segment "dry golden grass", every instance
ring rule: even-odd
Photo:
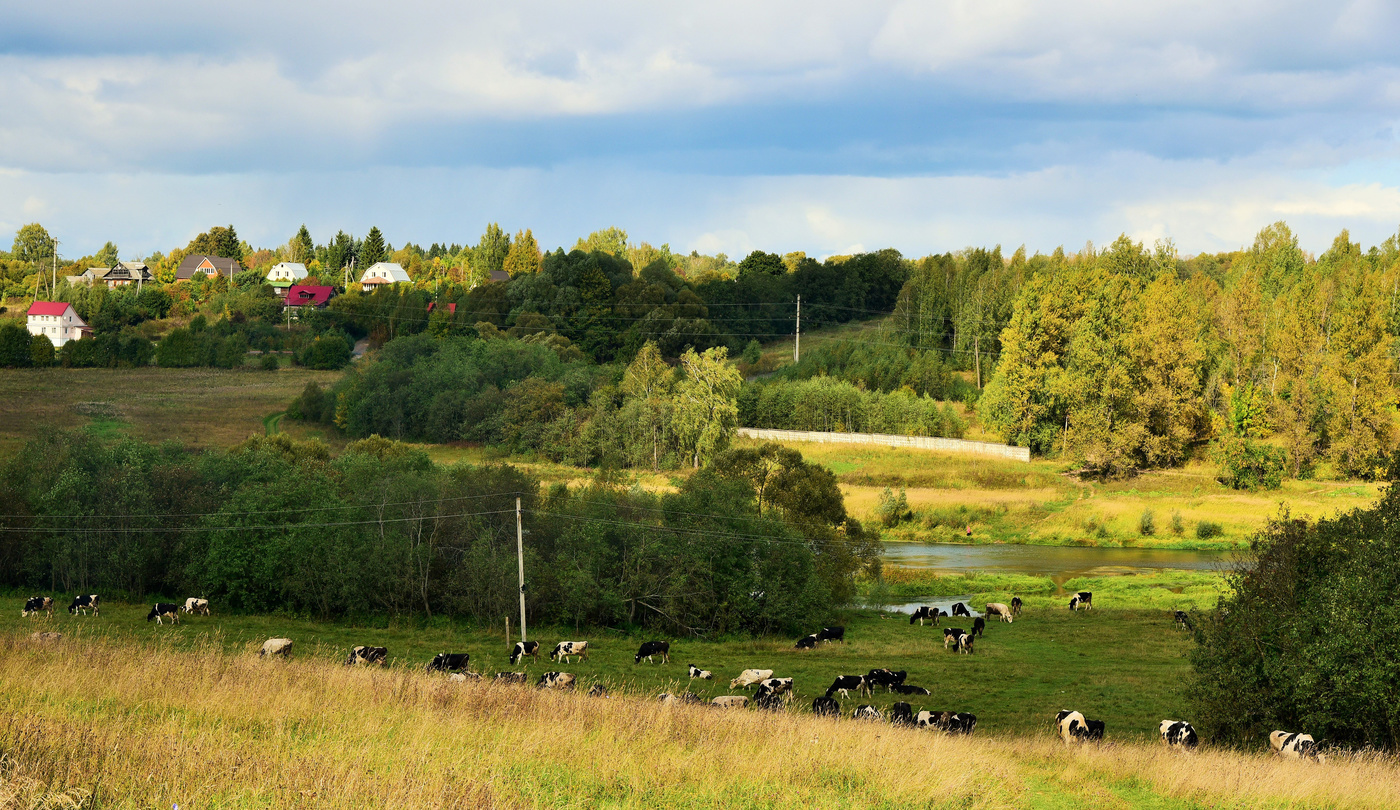
[[[1325,767],[1215,749],[1188,754],[1149,745],[1114,744],[1068,749],[1049,737],[950,737],[871,723],[821,720],[804,713],[721,712],[702,707],[663,707],[644,697],[597,698],[480,683],[454,684],[414,669],[358,670],[306,659],[258,660],[251,645],[242,655],[225,655],[214,643],[194,652],[70,635],[57,645],[41,645],[20,634],[0,635],[0,710],[8,720],[0,730],[0,795],[59,798],[90,793],[99,807],[477,807],[1002,807],[1272,806],[1400,807],[1400,768],[1392,758],[1335,756]]]

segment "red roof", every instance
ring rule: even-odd
[[[71,305],[65,302],[57,302],[35,301],[28,310],[27,315],[58,316],[63,315]]]
[[[448,309],[449,315],[455,315],[456,303],[448,303]],[[436,302],[430,302],[427,307],[427,311],[430,313],[434,311]]]
[[[293,285],[287,290],[286,304],[290,306],[313,306],[320,307],[325,306],[328,301],[334,294],[334,288],[330,286],[310,285]]]

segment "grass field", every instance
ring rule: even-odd
[[[131,622],[132,612],[116,610],[56,643],[39,643],[12,628],[0,632],[0,806],[126,808],[409,807],[884,808],[1016,808],[1393,807],[1400,803],[1400,769],[1391,757],[1333,754],[1326,766],[1227,750],[1169,751],[1153,741],[1130,742],[1115,734],[1114,707],[1091,695],[1056,693],[1037,711],[1037,724],[1013,734],[994,726],[989,712],[970,739],[864,721],[818,719],[804,712],[719,711],[708,707],[668,706],[618,688],[610,699],[480,683],[454,684],[409,665],[369,671],[342,667],[330,656],[299,648],[290,660],[258,660],[250,645],[205,635],[192,626],[112,633]],[[1070,749],[1049,736],[1047,715],[1062,706],[1093,703],[1109,719],[1109,742]],[[964,671],[959,680],[978,678],[977,693],[1040,691],[1036,675],[998,669]],[[1067,624],[1037,626],[1035,617],[1026,625],[1068,641]],[[973,709],[938,690],[933,705]],[[568,667],[591,679],[588,668],[620,668],[600,661]],[[746,656],[788,663],[759,645]],[[831,658],[849,654],[838,646],[805,656]],[[1095,621],[1133,621],[1105,610]],[[958,663],[982,667],[981,652]]]

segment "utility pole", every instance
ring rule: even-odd
[[[797,296],[796,319],[795,339],[794,348],[794,364],[800,362],[800,321],[801,299],[800,294]]]
[[[53,265],[51,287],[51,297],[55,297],[56,285],[56,273],[57,247],[60,241],[53,237]]]
[[[979,336],[974,334],[974,349],[976,368],[977,384],[979,391],[982,387],[980,372],[980,355]]]
[[[516,498],[517,536],[518,568],[519,574],[519,592],[521,620],[520,625],[522,642],[527,641],[526,628],[525,601],[525,580],[523,560],[523,533],[521,511],[521,497]]]

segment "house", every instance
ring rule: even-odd
[[[457,305],[456,303],[448,303],[447,306],[449,317],[455,316],[455,313]],[[429,302],[427,306],[427,312],[431,315],[435,309],[436,302]]]
[[[107,275],[111,272],[111,268],[101,267],[90,267],[79,275],[65,276],[65,278],[72,286],[83,285],[91,286],[94,281],[105,281]]]
[[[267,281],[279,296],[285,296],[289,288],[309,275],[304,264],[293,262],[281,262],[271,267],[266,276]]]
[[[332,286],[294,284],[288,289],[283,311],[290,310],[300,311],[305,308],[321,309],[325,307],[330,299],[336,294]]]
[[[489,275],[488,282],[508,282],[511,277],[505,270],[490,270]]]
[[[223,275],[231,281],[234,276],[243,269],[240,263],[236,260],[228,258],[198,254],[187,255],[183,260],[176,271],[176,281],[189,280],[200,274],[207,276]]]
[[[378,262],[366,269],[360,278],[360,282],[365,289],[373,289],[381,284],[410,283],[411,279],[400,264],[388,262]]]
[[[60,347],[70,340],[78,340],[90,329],[78,316],[70,303],[37,301],[32,304],[27,313],[27,327],[31,335],[45,335],[56,348]]]
[[[135,262],[119,262],[105,274],[105,280],[110,288],[125,286],[134,283],[139,284],[143,282],[152,280],[153,276],[145,262]]]

